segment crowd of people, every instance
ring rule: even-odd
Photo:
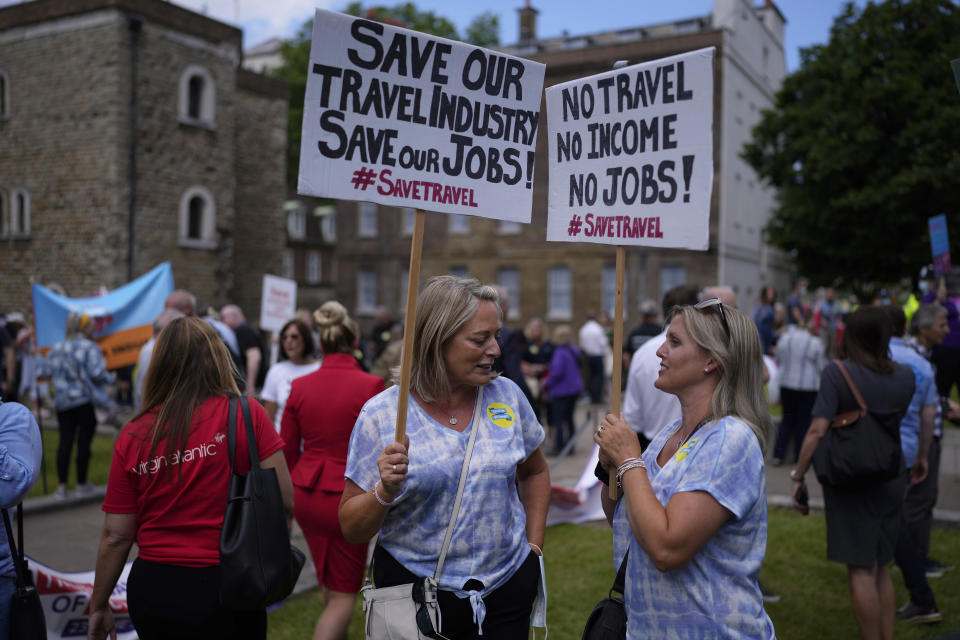
[[[219,542],[230,462],[214,452],[224,437],[229,399],[250,395],[256,442],[262,466],[276,470],[285,507],[304,533],[324,600],[313,638],[344,638],[366,573],[379,588],[437,576],[440,633],[450,638],[524,638],[543,593],[542,550],[551,490],[546,456],[570,454],[578,431],[574,411],[580,403],[602,408],[609,400],[612,366],[623,366],[623,407],[593,426],[600,457],[595,474],[604,485],[602,506],[612,527],[613,568],[624,570],[627,637],[775,637],[763,603],[776,598],[758,583],[767,541],[766,465],[791,464],[793,506],[808,514],[806,477],[840,416],[864,404],[882,427],[896,434],[903,452],[899,473],[852,487],[822,481],[827,528],[827,559],[846,565],[854,617],[863,638],[892,638],[894,619],[937,622],[941,615],[928,579],[951,567],[930,557],[930,538],[944,420],[960,420],[960,408],[949,396],[960,375],[960,341],[948,339],[960,317],[942,281],[925,285],[914,305],[841,303],[828,287],[813,300],[801,278],[781,306],[772,287],[763,288],[751,315],[740,311],[732,288],[681,285],[664,293],[661,306],[645,300],[639,324],[626,336],[622,361],[612,358],[610,317],[593,313],[579,330],[531,317],[520,330],[505,327],[508,292],[464,277],[431,277],[417,297],[404,439],[395,441],[403,328],[382,309],[366,336],[342,304],[331,300],[313,312],[300,311],[279,330],[274,363],[267,342],[235,304],[208,311],[185,289],[170,293],[131,375],[135,413],[117,436],[103,508],[105,517],[90,608],[89,638],[105,638],[116,630],[109,598],[135,542],[139,550],[128,580],[128,609],[140,637],[264,638],[265,611],[231,611],[219,603]],[[39,357],[20,318],[6,318],[0,412],[0,440],[8,427],[38,431],[30,413],[10,409],[23,375],[50,378],[59,437],[56,497],[67,498],[70,461],[76,446],[76,496],[89,495],[90,442],[115,380],[93,338],[93,322],[83,313],[69,313],[64,340]],[[9,447],[18,480],[1,498],[8,507],[20,500],[36,477],[39,449],[29,435]],[[888,564],[898,565],[911,599],[897,608]],[[10,568],[0,563],[0,617],[10,586]],[[783,416],[775,430],[768,407],[775,384]],[[238,471],[250,466],[244,438],[238,438]]]

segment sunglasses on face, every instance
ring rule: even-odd
[[[723,304],[720,298],[715,297],[700,301],[694,305],[694,308],[698,310],[703,310],[709,308],[715,308],[720,318],[723,327],[726,334],[728,343],[731,338],[731,331],[723,309]]]

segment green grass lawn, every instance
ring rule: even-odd
[[[43,430],[42,434],[44,455],[42,473],[46,478],[46,492],[44,492],[44,485],[43,478],[39,479],[28,494],[28,498],[34,498],[53,493],[57,486],[56,455],[59,439],[59,433],[55,430]],[[99,486],[107,484],[115,437],[103,435],[95,435],[92,444],[92,454],[88,472],[88,480]],[[68,489],[72,491],[76,484],[76,442],[72,452],[69,471]],[[55,423],[56,417],[51,418]]]
[[[791,511],[772,509],[769,515],[769,536],[766,560],[760,577],[765,586],[781,595],[781,602],[765,605],[780,640],[845,639],[858,637],[851,609],[845,567],[825,560],[825,521],[819,512],[805,518]],[[550,637],[563,640],[579,638],[585,621],[596,602],[606,595],[614,578],[610,530],[603,522],[581,525],[559,525],[547,529],[545,545],[545,562],[548,586],[548,620]],[[960,568],[931,581],[944,620],[939,624],[918,626],[897,622],[896,637],[904,639],[939,638],[960,628]],[[309,638],[323,605],[317,589],[292,599],[270,614],[268,637],[272,640]],[[955,564],[960,557],[960,530],[935,528],[932,539],[932,554],[939,559]],[[363,639],[362,612],[358,602],[349,634],[351,640]],[[904,603],[907,597],[899,572],[893,568],[892,574],[897,590],[897,605]]]

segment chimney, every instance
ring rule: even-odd
[[[524,8],[518,9],[519,19],[519,43],[528,43],[536,40],[536,17],[539,11],[532,7],[529,0],[525,0],[525,4]]]

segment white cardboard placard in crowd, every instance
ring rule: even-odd
[[[546,90],[549,160],[549,182],[547,240],[683,248],[704,250],[708,248],[710,203],[713,178],[713,47],[556,84]]]
[[[381,204],[521,222],[530,222],[535,150],[545,65],[483,48],[330,11],[317,10],[314,22],[304,109],[298,190],[302,194],[352,200],[365,200]]]
[[[297,284],[295,280],[265,274],[263,280],[261,301],[260,328],[269,331],[280,331],[285,323],[293,318],[296,310],[297,290]]]

